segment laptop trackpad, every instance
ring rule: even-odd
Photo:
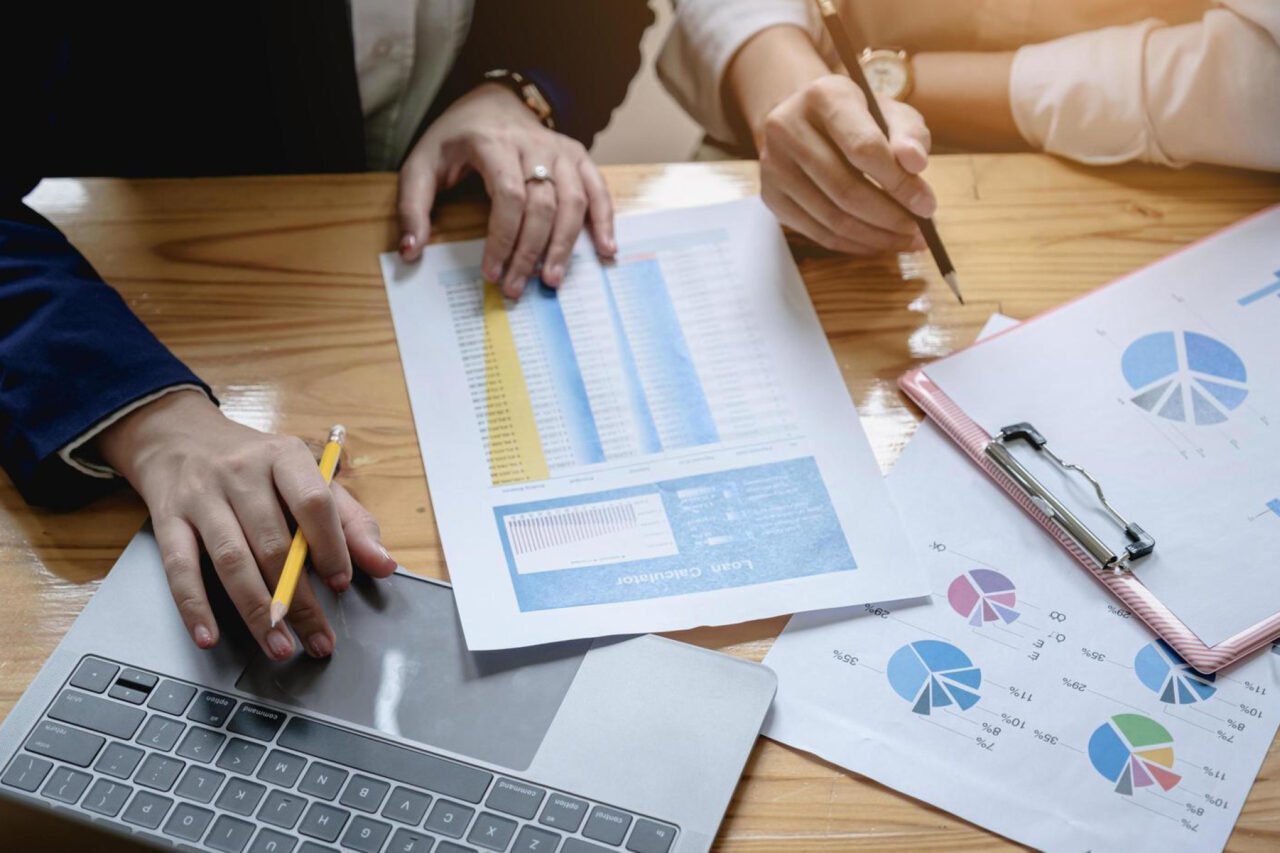
[[[358,577],[349,592],[325,605],[337,638],[337,650],[329,661],[316,661],[302,655],[285,664],[275,664],[258,654],[240,676],[236,687],[261,698],[296,706],[516,770],[528,769],[591,642],[584,641],[497,652],[468,652],[450,589],[398,574],[379,583]]]

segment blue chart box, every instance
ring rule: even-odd
[[[796,459],[582,495],[497,507],[494,515],[520,610],[531,611],[662,597],[856,569],[856,564],[813,457]]]

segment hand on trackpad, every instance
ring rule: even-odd
[[[326,661],[300,656],[279,665],[257,655],[237,680],[237,688],[269,700],[373,728],[383,732],[521,771],[529,766],[577,671],[589,641],[495,652],[468,652],[450,589],[399,574],[383,581],[358,580],[347,593],[327,605],[329,618],[338,638],[336,653]]]

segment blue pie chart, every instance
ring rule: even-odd
[[[1204,426],[1228,421],[1229,413],[1240,406],[1248,396],[1247,371],[1244,362],[1234,350],[1214,337],[1194,332],[1161,331],[1140,337],[1128,346],[1121,357],[1121,368],[1124,378],[1135,393],[1131,401],[1142,409],[1169,420]]]
[[[981,671],[961,649],[949,643],[935,640],[921,640],[901,646],[890,659],[887,668],[887,676],[893,690],[901,697],[910,702],[914,713],[927,716],[935,709],[954,705],[961,710],[967,710],[978,702],[982,677]]]

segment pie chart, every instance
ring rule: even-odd
[[[1134,669],[1141,682],[1160,697],[1161,701],[1168,704],[1192,704],[1206,700],[1214,695],[1217,689],[1214,685],[1215,675],[1202,674],[1189,665],[1163,639],[1143,646],[1134,659]]]
[[[967,620],[971,626],[980,627],[985,623],[999,621],[1006,624],[1014,622],[1021,615],[1016,609],[1016,589],[1012,581],[1000,572],[983,568],[978,568],[957,576],[949,586],[947,595],[948,601],[953,609]]]
[[[1113,717],[1094,731],[1088,743],[1088,755],[1093,766],[1103,777],[1114,783],[1116,793],[1131,796],[1136,789],[1156,785],[1166,791],[1170,790],[1180,782],[1182,777],[1171,770],[1174,765],[1173,739],[1169,732],[1156,721],[1140,714],[1121,714]]]
[[[981,672],[963,651],[950,643],[934,640],[920,640],[900,647],[889,660],[887,674],[891,687],[898,695],[912,704],[912,712],[928,716],[935,709],[955,705],[961,710],[967,710],[978,702],[981,683]]]
[[[1248,395],[1246,366],[1234,350],[1217,339],[1194,332],[1161,331],[1139,338],[1129,345],[1121,357],[1121,369],[1128,384],[1136,393],[1131,399],[1138,407],[1168,420],[1203,425],[1219,424],[1227,420],[1230,412],[1240,406]]]

